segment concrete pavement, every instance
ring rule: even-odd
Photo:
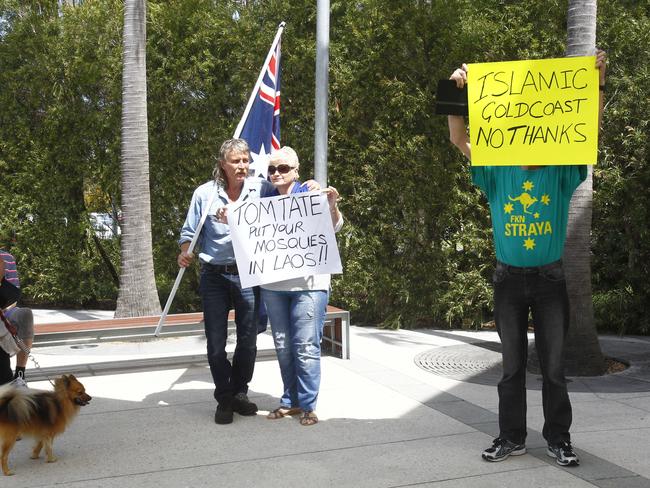
[[[300,427],[297,417],[271,421],[264,414],[277,406],[282,384],[276,360],[258,360],[249,395],[261,407],[257,417],[236,417],[233,424],[221,427],[213,423],[212,380],[203,355],[204,343],[196,337],[190,345],[177,338],[160,340],[133,344],[123,343],[78,350],[68,348],[35,350],[37,358],[47,369],[77,365],[98,356],[113,358],[125,349],[124,362],[102,370],[100,360],[91,373],[80,378],[94,399],[54,445],[59,460],[55,465],[29,459],[31,440],[19,441],[9,459],[17,475],[0,479],[1,487],[44,487],[62,485],[69,487],[330,487],[522,487],[574,487],[631,488],[650,487],[650,366],[650,338],[605,337],[600,341],[608,354],[632,363],[625,372],[601,378],[571,379],[570,388],[574,411],[573,444],[582,459],[580,468],[563,468],[547,457],[541,436],[542,412],[539,378],[530,375],[528,399],[529,453],[500,463],[485,463],[479,455],[497,433],[497,390],[480,368],[474,376],[447,375],[425,369],[414,360],[425,353],[442,355],[462,346],[463,357],[474,354],[471,349],[499,341],[494,332],[440,331],[433,330],[397,331],[351,327],[351,361],[323,357],[323,379],[317,411],[321,421],[315,427]],[[185,364],[138,367],[137,359],[147,355],[182,355],[191,351]],[[47,381],[32,381],[30,387],[49,388]]]

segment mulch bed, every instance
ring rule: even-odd
[[[623,362],[617,360],[613,358],[605,358],[606,368],[605,374],[613,374],[618,373],[623,371],[629,367],[629,365]]]

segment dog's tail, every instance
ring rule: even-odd
[[[13,385],[9,384],[0,386],[0,422],[2,421],[19,425],[27,423],[34,412],[36,407],[35,400],[32,393],[28,390],[21,388],[17,388]]]

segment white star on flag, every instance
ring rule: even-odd
[[[251,151],[252,162],[251,162],[249,170],[249,174],[252,176],[260,176],[267,179],[267,174],[269,161],[270,157],[270,153],[267,153],[265,149],[263,142],[258,153]]]

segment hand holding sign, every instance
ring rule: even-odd
[[[463,64],[460,68],[456,69],[452,74],[449,80],[439,80],[436,93],[436,98],[435,113],[445,115],[468,116],[468,104],[466,84],[467,82],[467,65]]]
[[[600,86],[605,86],[606,64],[606,52],[602,50],[598,49],[596,52],[596,67],[599,71],[599,82]]]
[[[326,194],[331,214],[338,210],[337,203],[340,199],[339,193],[337,189],[331,186],[321,190],[321,194]]]
[[[456,69],[451,75],[450,80],[454,81],[458,89],[463,89],[467,81],[468,64],[463,63],[460,68]]]
[[[216,218],[218,222],[222,223],[227,224],[227,210],[228,210],[227,206],[221,206],[217,211],[215,215]]]

